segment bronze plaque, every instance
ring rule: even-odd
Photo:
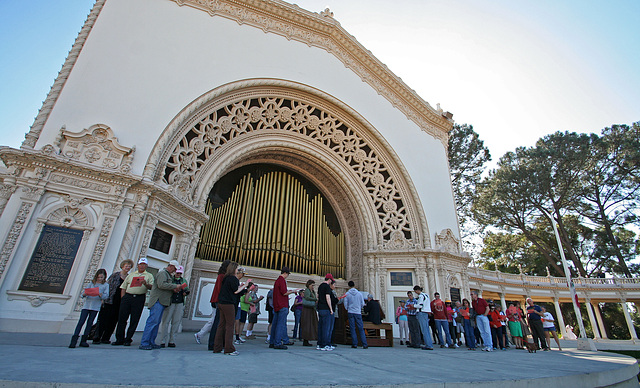
[[[461,301],[460,289],[458,288],[450,288],[451,301],[455,303],[457,301]]]
[[[84,231],[55,226],[45,225],[38,241],[20,285],[19,290],[62,294],[83,236]]]

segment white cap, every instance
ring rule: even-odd
[[[146,257],[143,257],[138,260],[138,264],[145,263],[143,264],[148,264],[148,261]]]
[[[180,266],[179,262],[175,260],[172,260],[167,264],[172,265],[177,268],[178,267]]]

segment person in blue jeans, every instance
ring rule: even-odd
[[[300,290],[295,298],[294,303],[292,307],[294,314],[295,323],[294,324],[293,335],[293,339],[300,339],[300,323],[302,311],[303,307],[302,302],[304,294],[304,290]]]
[[[317,308],[319,321],[318,322],[318,335],[317,350],[328,351],[334,350],[334,348],[330,346],[331,338],[332,323],[334,319],[334,313],[331,298],[332,291],[331,284],[334,280],[333,276],[330,274],[325,275],[325,280],[318,288],[318,303]]]
[[[368,348],[365,332],[363,326],[362,313],[362,309],[364,306],[364,296],[355,288],[355,284],[352,280],[348,282],[349,290],[345,293],[344,300],[344,306],[348,314],[349,325],[352,341],[352,348],[357,348],[359,337],[362,344],[363,350]]]
[[[182,284],[174,284],[173,277],[179,264],[176,260],[171,260],[166,268],[160,270],[156,276],[149,300],[149,316],[146,322],[139,349],[146,350],[150,350],[160,348],[155,342],[165,307],[169,306],[171,302],[171,297],[174,293],[182,290],[186,287],[186,283]]]
[[[424,344],[422,347],[423,350],[433,350],[433,341],[429,329],[429,314],[431,314],[430,304],[430,300],[428,295],[424,293],[422,287],[415,285],[414,288],[414,292],[418,295],[416,301],[414,305],[417,311],[417,317],[420,327],[423,339]]]

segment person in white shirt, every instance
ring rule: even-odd
[[[555,340],[559,350],[562,351],[556,331],[554,322],[555,320],[551,313],[547,312],[545,308],[541,307],[543,315],[542,318],[543,328],[545,335],[548,348],[550,348],[550,336],[553,336]]]
[[[423,350],[433,350],[433,341],[429,329],[429,316],[432,312],[430,306],[430,299],[428,295],[424,293],[422,287],[416,285],[414,287],[414,291],[417,295],[416,301],[414,305],[417,311],[417,316],[418,320],[421,330],[424,343]]]

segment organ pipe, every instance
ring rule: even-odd
[[[303,184],[293,176],[283,171],[274,171],[255,177],[250,173],[242,177],[224,204],[213,204],[208,200],[205,209],[210,218],[202,229],[196,255],[205,260],[221,261],[227,259],[235,261],[242,265],[253,266],[278,270],[285,265],[295,272],[324,276],[328,271],[337,277],[344,277],[345,261],[345,241],[343,231],[334,234],[325,218],[324,200],[320,194],[312,196],[308,193]]]

